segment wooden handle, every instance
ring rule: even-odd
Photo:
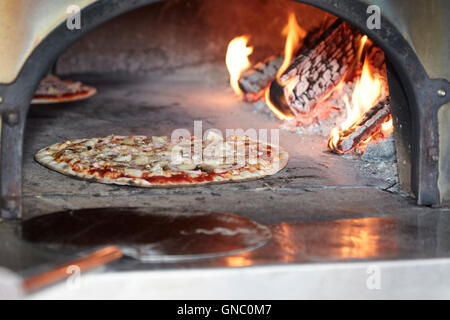
[[[80,271],[86,271],[121,258],[123,255],[122,251],[116,246],[108,246],[81,258],[69,262],[55,268],[47,272],[42,273],[24,280],[22,285],[25,292],[29,293],[70,276],[67,271],[70,266],[75,266],[79,267]]]

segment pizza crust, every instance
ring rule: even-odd
[[[35,155],[35,160],[42,165],[50,169],[58,172],[62,174],[88,181],[110,184],[134,186],[150,188],[183,187],[191,187],[214,184],[233,182],[240,182],[256,180],[265,177],[269,175],[273,175],[280,171],[287,165],[289,158],[288,152],[284,148],[265,143],[263,145],[272,147],[277,149],[279,154],[279,165],[275,167],[271,167],[264,170],[259,170],[253,173],[245,171],[245,175],[237,175],[227,174],[214,176],[215,179],[211,181],[180,182],[168,181],[164,181],[164,183],[152,183],[144,178],[134,177],[121,177],[114,179],[105,177],[101,177],[72,170],[71,166],[65,162],[56,162],[53,155],[57,152],[63,150],[67,147],[73,145],[89,140],[90,139],[77,139],[75,140],[70,140],[52,145],[39,151]]]

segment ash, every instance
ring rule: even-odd
[[[310,115],[306,118],[302,120],[298,118],[291,120],[285,120],[279,127],[282,129],[290,131],[302,135],[318,135],[327,139],[330,136],[331,130],[344,120],[346,116],[345,103],[345,97],[351,96],[354,88],[354,82],[349,81],[343,85],[342,90],[334,92],[327,100],[320,103],[313,110],[317,110],[316,114]],[[267,118],[278,120],[273,114],[267,106],[265,100],[260,100],[253,103],[254,113],[262,115]]]
[[[252,104],[253,108],[252,112],[255,114],[257,114],[269,119],[276,121],[278,120],[276,117],[270,110],[267,106],[265,101],[263,100],[259,100],[257,101],[256,101]],[[282,126],[281,124],[280,127]]]
[[[361,158],[364,162],[391,162],[396,160],[395,145],[392,135],[387,139],[381,140],[375,143],[372,143],[367,146],[365,151]]]
[[[360,168],[367,177],[371,177],[375,178],[380,179],[386,182],[385,186],[381,188],[386,191],[393,192],[399,192],[399,186],[398,181],[399,183],[397,168],[397,161],[391,161],[387,162],[360,162]]]
[[[368,144],[365,150],[355,150],[348,154],[340,155],[341,157],[353,160],[354,165],[360,169],[366,177],[385,181],[384,185],[379,188],[389,192],[400,192],[396,155],[394,139],[392,135],[387,139],[381,140]]]
[[[363,172],[368,176],[373,176],[382,179],[387,182],[389,186],[385,189],[386,191],[399,192],[398,181],[399,183],[397,167],[395,143],[392,135],[387,139],[381,140],[375,143],[372,143],[367,146],[365,152],[361,155],[361,160],[365,162],[362,168]]]

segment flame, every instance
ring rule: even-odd
[[[276,79],[279,84],[284,87],[285,96],[289,96],[290,92],[294,89],[297,83],[297,79],[295,77],[291,77],[281,82],[281,78],[291,63],[294,55],[301,45],[307,33],[298,25],[294,12],[289,14],[288,22],[282,31],[282,35],[286,37],[283,62],[276,74]],[[277,108],[270,100],[270,86],[265,89],[265,100],[268,107],[278,119],[283,120],[295,119],[295,117],[291,115],[287,115]]]
[[[270,86],[266,88],[265,93],[265,98],[266,104],[268,107],[274,114],[278,119],[283,120],[287,120],[294,119],[294,117],[290,115],[286,115],[283,113],[271,102],[270,97]]]
[[[388,137],[393,131],[393,122],[392,117],[391,119],[387,121],[382,124],[382,130],[383,136]]]
[[[367,111],[374,107],[378,101],[382,98],[384,93],[383,90],[384,83],[380,75],[374,73],[368,59],[366,56],[363,66],[360,78],[356,81],[354,89],[352,93],[351,102],[347,96],[344,97],[344,101],[346,109],[346,119],[337,127],[332,130],[329,142],[329,148],[339,152],[339,148],[337,146],[341,132],[353,128]],[[385,136],[384,131],[389,136],[387,133],[390,129],[392,130],[392,123],[391,119],[383,124],[383,136]],[[361,46],[359,52],[360,56],[367,41],[367,36],[364,36],[361,40]],[[366,145],[374,137],[370,137],[361,143]]]
[[[251,66],[250,62],[248,58],[253,52],[253,47],[248,47],[247,43],[249,39],[249,36],[241,36],[235,38],[231,40],[228,46],[226,56],[226,63],[230,77],[230,82],[231,86],[236,94],[243,97],[243,93],[239,86],[239,80],[242,73]]]
[[[298,24],[294,13],[290,12],[288,22],[282,31],[282,35],[286,37],[284,52],[284,59],[282,64],[277,73],[276,77],[278,82],[291,63],[294,54],[299,48],[301,44],[307,33]]]
[[[347,101],[346,105],[347,111],[347,118],[341,126],[342,129],[349,129],[354,123],[360,119],[362,115],[373,107],[379,99],[382,93],[383,84],[382,79],[378,76],[373,75],[372,69],[367,58],[365,59],[361,76],[356,83],[352,95],[351,106]]]
[[[330,138],[328,144],[329,149],[331,150],[335,150],[339,152],[339,150],[337,147],[337,145],[339,141],[340,135],[340,131],[338,127],[336,127],[331,130]]]

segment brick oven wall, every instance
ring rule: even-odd
[[[122,72],[143,75],[157,71],[170,72],[171,69],[207,63],[220,63],[224,61],[227,44],[233,38],[246,33],[252,37],[249,44],[255,47],[251,60],[257,62],[277,52],[281,52],[284,46],[284,39],[280,34],[287,21],[289,12],[294,11],[301,26],[308,31],[320,25],[330,14],[310,6],[286,0],[177,0],[158,3],[139,9],[114,19],[93,31],[76,43],[59,60],[57,71],[62,74],[77,73],[101,73]]]

